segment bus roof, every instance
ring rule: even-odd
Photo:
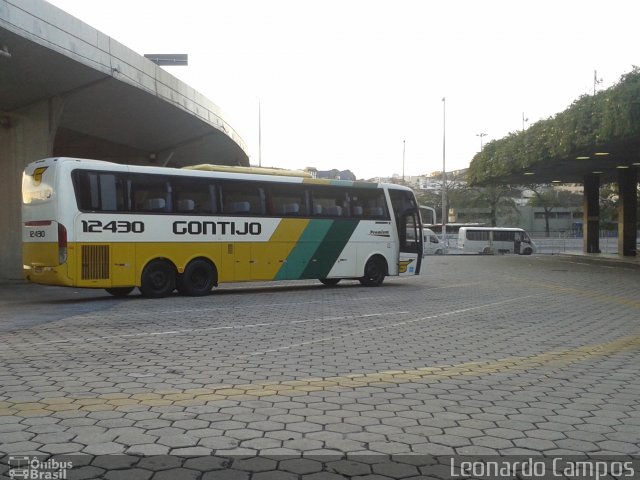
[[[173,175],[196,176],[208,178],[235,179],[270,182],[301,183],[344,187],[367,188],[384,188],[412,191],[409,187],[395,184],[360,181],[310,178],[304,175],[296,176],[276,173],[280,169],[272,169],[276,172],[268,174],[251,171],[241,171],[236,167],[229,166],[228,171],[221,166],[211,166],[223,168],[209,168],[201,165],[189,168],[178,168],[149,165],[130,165],[101,160],[69,157],[51,157],[31,162],[35,165],[39,163],[52,162],[63,164],[75,163],[82,168],[96,168],[100,167],[115,171],[125,171],[137,173],[169,174]],[[290,170],[282,170],[282,172],[292,172],[305,173],[300,171]],[[243,167],[250,170],[255,167]]]
[[[311,175],[307,172],[299,170],[294,170],[271,167],[257,167],[251,166],[247,167],[243,166],[218,165],[210,164],[200,164],[190,166],[182,167],[183,169],[188,170],[214,171],[217,172],[242,173],[283,176],[289,176],[311,178]]]

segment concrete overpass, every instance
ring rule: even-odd
[[[59,155],[101,159],[124,163],[178,166],[203,163],[249,166],[246,145],[225,119],[218,106],[193,89],[132,50],[54,6],[41,0],[0,0],[0,169],[0,205],[0,282],[21,277],[20,241],[20,196],[21,174],[25,164],[40,158]]]

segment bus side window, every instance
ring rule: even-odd
[[[175,201],[175,211],[179,213],[187,213],[194,214],[211,212],[211,200],[210,187],[212,187],[207,181],[178,178],[173,178],[172,180],[174,203]]]
[[[191,199],[181,199],[176,201],[177,206],[176,211],[179,212],[191,212],[195,210],[195,201]]]
[[[83,211],[126,211],[125,190],[122,178],[112,173],[87,171],[78,170],[73,173],[74,186],[79,209]]]
[[[166,208],[166,200],[163,198],[146,198],[142,204],[142,210],[146,211],[157,212],[164,211]]]
[[[352,204],[359,206],[362,210],[362,217],[369,219],[389,219],[389,214],[387,208],[383,190],[379,189],[371,189],[357,192],[352,198]],[[358,216],[356,211],[354,211],[354,216]]]
[[[342,207],[338,205],[331,205],[327,206],[324,212],[326,215],[333,216],[342,216]]]
[[[471,230],[467,230],[466,234],[466,238],[471,241],[488,241],[489,239],[489,231],[483,230],[477,231]]]
[[[266,199],[264,188],[252,183],[235,181],[226,181],[221,183],[222,197],[222,212],[226,214],[255,215],[265,215]]]
[[[309,215],[306,207],[305,192],[300,186],[294,185],[274,185],[269,188],[267,197],[268,213],[277,216],[298,216]]]
[[[164,177],[160,177],[136,175],[131,179],[132,204],[135,211],[144,212],[166,212],[172,210],[172,206],[170,201],[171,195],[168,182]]]
[[[197,212],[207,214],[218,213],[218,205],[220,204],[219,197],[219,190],[216,186],[212,184],[207,184],[207,194],[202,200],[197,207]]]
[[[349,192],[346,189],[338,187],[326,187],[322,186],[310,190],[313,204],[313,214],[319,216],[344,217],[351,217],[351,209]]]
[[[514,240],[514,232],[512,231],[493,231],[493,240],[496,241],[500,241],[513,242]]]

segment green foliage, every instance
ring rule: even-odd
[[[467,181],[473,185],[499,182],[500,178],[540,164],[546,164],[552,168],[553,162],[563,159],[587,149],[594,149],[599,146],[623,141],[640,136],[640,68],[634,66],[632,71],[622,76],[618,84],[593,96],[583,95],[566,110],[551,118],[539,121],[523,132],[515,132],[502,139],[487,143],[482,151],[473,157],[467,175]]]
[[[535,194],[529,201],[529,205],[535,207],[540,207],[544,209],[545,231],[547,238],[550,234],[550,227],[549,216],[554,207],[579,207],[582,203],[582,196],[566,191],[550,189],[547,185],[535,184],[531,184],[527,187]]]
[[[617,228],[619,196],[617,184],[612,183],[610,184],[606,184],[601,187],[599,191],[600,217],[601,221],[600,222],[601,227],[607,230],[616,230]]]
[[[536,195],[529,200],[529,205],[535,207],[540,207],[551,210],[551,209],[556,207],[575,208],[582,206],[583,196],[579,194],[572,193],[567,191],[555,190],[546,190],[529,187],[534,193]]]
[[[490,211],[490,216],[491,226],[495,227],[497,223],[497,219],[500,214],[510,210],[515,211],[516,207],[514,200],[510,195],[511,189],[505,186],[488,186],[481,188],[477,188],[476,205],[482,207],[487,206]]]
[[[419,204],[429,206],[437,210],[439,216],[441,211],[442,205],[442,195],[439,193],[431,191],[426,191],[419,190],[415,191],[417,198]]]

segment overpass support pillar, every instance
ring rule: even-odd
[[[593,174],[587,174],[584,179],[583,210],[583,252],[588,253],[600,253],[599,242],[599,196],[600,180],[598,176]]]
[[[618,254],[625,256],[636,256],[637,228],[637,181],[638,183],[637,170],[634,166],[628,169],[620,169],[618,173],[619,200],[618,213]]]
[[[50,98],[24,108],[10,112],[0,112],[0,167],[3,177],[7,179],[0,190],[0,262],[0,282],[22,278],[21,239],[21,184],[23,168],[30,162],[52,155],[53,145],[64,102],[58,98]]]

